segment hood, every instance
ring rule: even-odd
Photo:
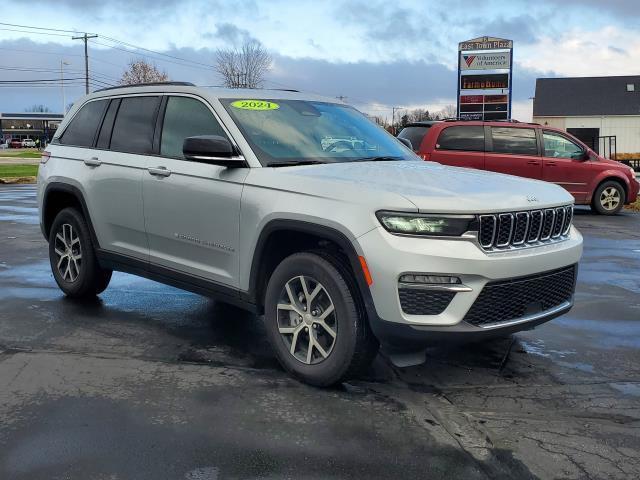
[[[470,213],[493,212],[533,209],[572,203],[574,198],[564,189],[554,184],[509,175],[464,168],[445,166],[433,162],[413,161],[391,161],[387,162],[359,162],[337,163],[272,169],[288,179],[283,183],[299,186],[301,192],[327,197],[326,186],[341,186],[340,191],[356,195],[363,192],[381,197],[391,194],[403,197],[414,205],[421,212],[456,213]]]

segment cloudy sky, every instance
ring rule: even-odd
[[[60,79],[60,61],[67,61],[64,76],[69,79],[65,89],[67,104],[85,92],[80,80],[84,67],[82,42],[70,39],[71,33],[29,29],[5,24],[25,25],[99,34],[89,45],[92,88],[116,83],[128,61],[143,57],[167,72],[172,80],[191,81],[202,86],[221,83],[212,67],[216,48],[238,45],[248,39],[256,39],[270,51],[275,61],[264,86],[272,88],[294,88],[330,96],[347,96],[346,101],[371,114],[388,115],[392,106],[437,110],[455,102],[457,42],[484,35],[514,39],[514,117],[529,120],[536,77],[547,76],[623,75],[640,73],[640,2],[636,0],[542,0],[532,1],[400,0],[388,1],[225,0],[32,0],[27,10],[22,1],[4,0],[0,28],[0,112],[20,112],[34,104],[44,104],[54,111],[62,111],[63,100],[59,82],[37,87],[2,85],[1,80]]]

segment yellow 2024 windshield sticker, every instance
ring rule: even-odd
[[[249,99],[245,100],[238,100],[231,103],[231,106],[235,108],[247,110],[257,110],[261,111],[268,110],[274,110],[279,108],[279,104],[273,102],[262,100]]]

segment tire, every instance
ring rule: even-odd
[[[322,387],[329,386],[356,376],[369,366],[378,350],[379,345],[370,328],[363,309],[358,305],[359,299],[352,276],[338,260],[311,252],[295,253],[284,259],[275,269],[268,282],[265,298],[265,328],[271,344],[281,365],[292,375],[305,383]],[[304,292],[303,280],[306,287],[307,296]],[[305,304],[312,306],[307,311]]]
[[[608,180],[599,185],[594,194],[592,201],[592,209],[599,214],[606,215],[615,215],[622,209],[625,203],[626,199],[625,191],[622,185],[616,181]]]
[[[74,208],[65,208],[58,213],[53,222],[49,236],[49,255],[52,273],[60,289],[70,298],[88,298],[93,297],[105,290],[110,282],[112,271],[101,268],[98,263],[87,224],[82,214]]]

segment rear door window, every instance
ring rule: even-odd
[[[92,101],[84,105],[73,118],[68,126],[59,140],[60,144],[87,147],[92,147],[97,130],[102,120],[107,105],[109,101],[106,99],[102,100]]]
[[[117,110],[120,103],[120,99],[113,99],[110,104],[108,108],[102,124],[96,145],[97,148],[103,149],[107,149],[109,148],[112,130]]]
[[[417,152],[419,150],[424,137],[430,127],[428,126],[408,126],[403,129],[398,135],[399,138],[403,138],[409,140],[411,143],[413,150]]]
[[[184,140],[190,136],[213,135],[227,137],[221,126],[209,108],[202,102],[194,98],[173,96],[168,99],[164,119],[161,141],[160,154],[165,156],[184,159],[182,149]]]
[[[482,151],[485,150],[484,126],[451,126],[442,131],[437,141],[436,148],[442,150]]]
[[[156,116],[160,102],[160,97],[156,96],[138,96],[136,97],[127,97],[122,99],[118,110],[111,137],[111,150],[119,151],[129,153],[146,154],[153,153],[153,140]]]
[[[492,151],[498,153],[502,153],[518,155],[529,155],[534,156],[538,155],[538,149],[536,135],[534,129],[530,128],[496,127],[491,127],[493,148]]]

